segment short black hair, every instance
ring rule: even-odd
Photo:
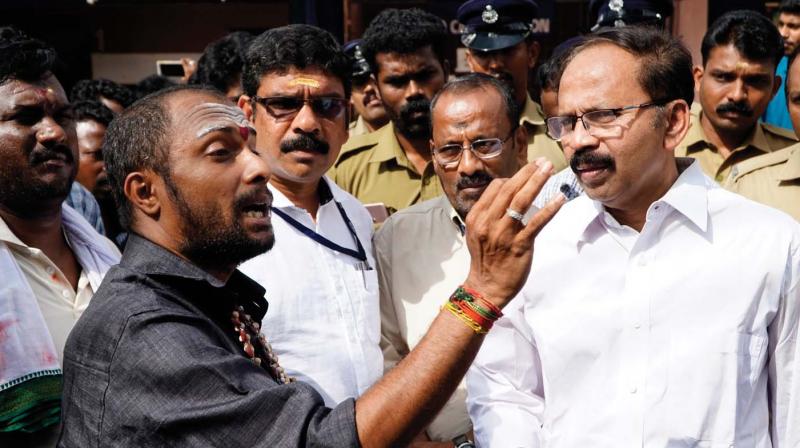
[[[778,7],[776,12],[780,14],[781,13],[793,14],[800,15],[800,0],[783,0]]]
[[[560,65],[557,59],[551,57],[543,62],[537,69],[536,74],[539,87],[544,91],[557,91],[560,78]]]
[[[73,102],[83,100],[99,100],[103,97],[118,102],[125,108],[131,105],[136,99],[132,90],[122,85],[107,79],[85,79],[77,82],[70,91],[70,100]]]
[[[137,83],[135,87],[135,92],[137,99],[142,98],[150,94],[176,85],[176,83],[164,76],[153,74],[144,78]]]
[[[144,170],[152,170],[167,181],[170,177],[169,164],[170,132],[172,124],[170,114],[166,104],[170,97],[179,92],[186,91],[195,91],[209,94],[227,103],[227,98],[216,90],[205,86],[187,85],[176,85],[149,95],[136,102],[113,120],[109,126],[104,138],[102,151],[109,180],[117,206],[119,219],[122,227],[129,230],[132,222],[132,208],[124,193],[124,183],[127,176],[132,172]]]
[[[711,50],[719,46],[733,45],[739,53],[747,59],[754,61],[770,61],[776,67],[784,54],[783,40],[776,27],[768,18],[754,11],[738,10],[725,13],[712,23],[704,36],[701,47],[703,66],[707,63]]]
[[[557,91],[560,83],[561,68],[564,58],[568,56],[570,48],[580,44],[584,40],[583,36],[575,36],[561,43],[554,48],[551,57],[544,61],[536,71],[537,82],[541,90]]]
[[[445,54],[444,46],[448,36],[444,20],[432,14],[417,8],[408,9],[385,9],[373,19],[365,31],[362,39],[363,45],[362,50],[365,58],[376,75],[380,69],[376,62],[376,55],[382,53],[395,53],[403,55],[410,54],[426,47],[430,46],[440,63],[444,68]]]
[[[611,44],[632,54],[640,61],[637,79],[641,87],[650,97],[651,101],[668,101],[681,99],[691,106],[694,98],[694,85],[692,59],[691,54],[681,42],[664,31],[653,27],[627,26],[628,27],[603,28],[592,34],[586,35],[582,41],[568,50],[561,61],[558,78],[560,79],[563,72],[576,55],[587,48],[603,44]]]
[[[81,100],[71,104],[72,113],[75,121],[95,121],[105,126],[109,125],[115,116],[114,112],[108,108],[101,102],[94,100]]]
[[[329,32],[314,26],[302,24],[293,24],[269,30],[254,38],[247,51],[242,81],[243,90],[247,96],[255,96],[262,77],[270,73],[285,74],[292,68],[301,69],[316,67],[340,80],[344,88],[346,98],[349,98],[351,90],[351,63],[339,44]]]
[[[430,104],[431,116],[441,96],[448,94],[452,94],[457,95],[478,90],[493,89],[499,94],[505,107],[507,117],[509,121],[511,128],[514,129],[518,126],[521,111],[515,100],[511,90],[507,84],[491,76],[481,73],[470,73],[448,81],[441,90],[437,92]]]
[[[224,93],[232,86],[238,83],[242,74],[247,49],[254,38],[249,32],[239,31],[229,34],[211,43],[207,46],[197,62],[197,69],[188,81],[192,84],[204,84],[209,85]]]
[[[12,80],[37,81],[52,73],[57,58],[55,50],[50,46],[39,40],[31,38],[23,32],[13,27],[0,27],[0,85]]]

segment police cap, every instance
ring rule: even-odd
[[[597,18],[595,26],[591,29],[595,30],[601,27],[615,27],[645,23],[652,23],[663,24],[664,20],[672,15],[674,8],[672,0],[590,0],[590,16]]]
[[[364,57],[361,48],[362,43],[361,39],[357,39],[351,41],[344,45],[343,50],[346,55],[351,59],[352,65],[352,72],[351,74],[352,78],[364,78],[370,75],[371,72],[369,64]]]
[[[481,51],[489,51],[503,49],[517,44],[531,34],[532,22],[538,12],[538,4],[532,0],[469,0],[460,6],[457,12],[457,18],[464,26],[461,38],[462,43],[469,48]]]

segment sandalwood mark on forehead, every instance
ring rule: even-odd
[[[186,116],[186,120],[190,122],[198,121],[202,122],[203,126],[196,134],[196,138],[200,138],[212,132],[233,128],[235,127],[243,138],[247,138],[251,133],[255,134],[254,127],[246,118],[242,110],[237,107],[229,105],[217,103],[202,103],[191,107]]]
[[[293,79],[289,82],[289,86],[292,87],[301,86],[305,86],[313,88],[320,88],[320,82],[316,80],[311,78],[302,77],[298,77]]]

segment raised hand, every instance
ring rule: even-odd
[[[494,179],[466,217],[466,238],[471,257],[470,272],[464,285],[479,292],[497,306],[502,308],[516,295],[526,280],[532,263],[534,237],[549,221],[565,201],[562,194],[536,213],[524,225],[522,218],[551,174],[553,168],[551,163],[542,158],[526,165],[510,179]]]

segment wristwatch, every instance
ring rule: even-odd
[[[473,441],[470,441],[466,436],[466,434],[462,434],[452,439],[455,448],[475,448]]]

